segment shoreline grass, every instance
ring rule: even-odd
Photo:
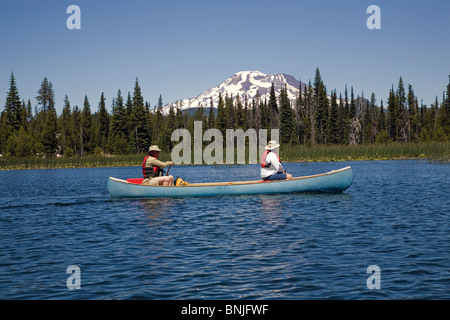
[[[107,155],[91,155],[83,157],[72,157],[50,158],[35,157],[19,158],[0,158],[0,170],[13,170],[36,169],[51,169],[74,168],[110,167],[114,167],[137,166],[141,164],[144,157],[144,155],[137,155],[117,155],[113,156]]]
[[[403,144],[397,143],[362,145],[346,145],[316,146],[309,148],[304,146],[284,147],[279,154],[284,162],[296,162],[300,161],[305,162],[342,161],[375,160],[389,160],[412,159],[422,159],[434,161],[450,162],[450,142],[432,142],[428,143],[409,143]]]
[[[282,146],[280,149],[280,155],[283,162],[316,162],[339,161],[382,160],[417,159],[423,159],[431,162],[446,163],[450,163],[450,142],[431,142],[429,143],[412,143],[402,144],[394,143],[375,145],[338,145],[324,146],[322,145],[310,147],[302,146]],[[40,158],[42,157],[18,158],[14,158],[4,157],[0,158],[0,170],[46,169],[71,168],[110,167],[140,166],[145,154],[133,154],[131,155],[92,155],[84,157]],[[162,152],[160,159],[165,160],[170,159],[170,154]]]

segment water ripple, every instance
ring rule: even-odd
[[[107,196],[106,183],[108,176],[131,177],[139,174],[139,168],[110,168],[0,172],[0,179],[11,181],[9,188],[0,190],[0,229],[1,235],[0,298],[7,299],[448,299],[450,283],[449,265],[450,219],[449,180],[450,166],[420,163],[413,161],[374,161],[375,162],[287,164],[294,175],[313,174],[352,165],[355,175],[354,185],[343,194],[299,194],[202,198],[115,200]],[[255,165],[233,167],[173,167],[184,178],[203,176],[216,181],[229,178],[229,170],[235,170],[247,180],[259,172]],[[81,268],[81,290],[68,290],[66,267],[75,264]],[[368,265],[378,265],[381,270],[381,290],[369,290],[366,285]],[[24,187],[20,182],[25,176],[36,184]]]

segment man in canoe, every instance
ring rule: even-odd
[[[156,144],[149,147],[148,155],[144,159],[142,167],[144,178],[141,184],[150,185],[162,185],[166,186],[173,185],[173,175],[164,175],[163,168],[173,165],[172,161],[163,162],[157,159],[161,150],[159,148]]]
[[[261,158],[261,177],[264,181],[275,180],[288,180],[292,179],[292,175],[287,173],[284,169],[280,161],[278,154],[272,151],[280,146],[276,141],[269,141],[268,145],[265,148],[266,151],[263,154]]]

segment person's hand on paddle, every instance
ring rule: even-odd
[[[169,176],[169,172],[171,167],[174,163],[171,161],[169,161],[168,167],[167,171],[166,176]]]

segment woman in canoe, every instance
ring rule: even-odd
[[[286,173],[280,161],[278,154],[272,151],[280,146],[276,141],[269,141],[268,145],[265,148],[266,151],[263,154],[261,158],[261,177],[264,181],[275,180],[291,180],[293,175]]]
[[[164,176],[163,168],[173,165],[172,161],[163,162],[157,159],[161,150],[159,148],[156,144],[149,147],[148,155],[144,159],[142,168],[143,170],[144,179],[141,184],[150,185],[162,185],[166,186],[173,185],[173,176],[171,175]]]

